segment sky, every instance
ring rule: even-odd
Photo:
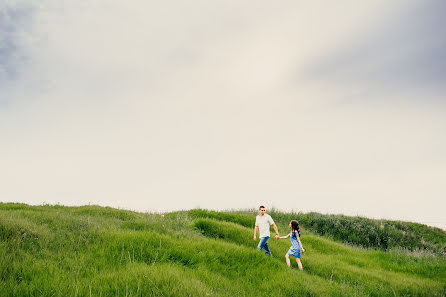
[[[0,5],[0,201],[39,205],[44,203],[70,205],[95,204],[147,212],[168,211],[200,207],[217,210],[255,208],[261,205],[286,211],[319,212],[413,221],[446,228],[446,37],[445,0],[384,1],[261,1],[196,1],[40,0],[1,0]]]

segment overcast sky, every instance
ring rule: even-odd
[[[415,221],[446,228],[446,34],[446,1],[255,1],[201,1],[41,0],[37,1],[1,0],[0,5],[0,201],[73,205],[96,204],[142,211],[166,211],[198,207],[216,209],[254,208],[262,204],[288,211],[313,211]]]

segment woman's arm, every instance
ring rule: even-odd
[[[298,235],[297,239],[301,248],[303,254],[304,252],[305,254],[305,251],[300,240],[300,238]]]
[[[279,237],[278,239],[285,239],[290,237],[290,234],[287,234],[289,235]]]

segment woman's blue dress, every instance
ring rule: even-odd
[[[292,245],[289,250],[287,254],[296,258],[301,258],[301,247],[300,247],[298,239],[299,235],[297,231],[294,232],[295,235],[293,237],[293,232],[290,232],[290,240]]]

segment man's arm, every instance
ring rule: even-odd
[[[275,238],[278,239],[279,239],[279,234],[277,226],[274,224],[272,224],[273,227],[276,233],[276,234]]]
[[[255,226],[254,231],[254,235],[253,240],[256,240],[256,235],[259,228],[259,226]]]

